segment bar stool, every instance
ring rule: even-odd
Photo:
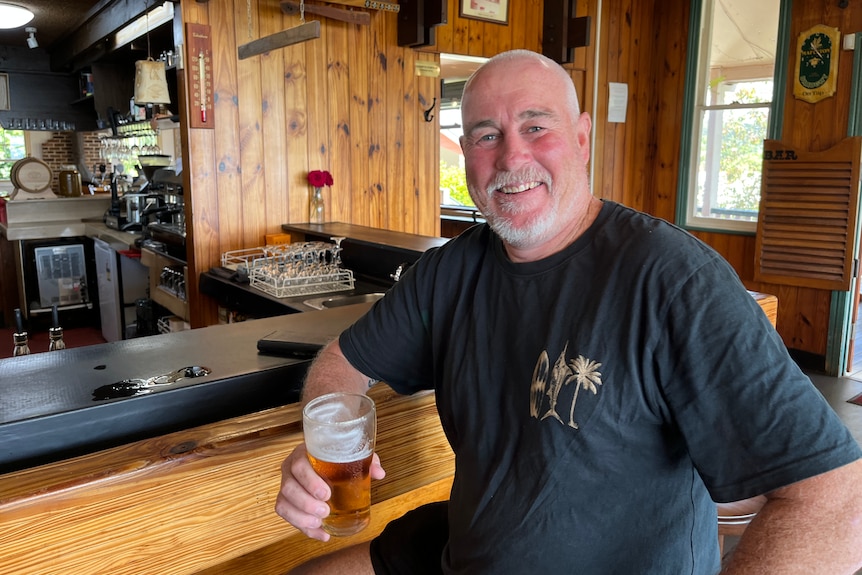
[[[765,496],[761,495],[748,499],[726,503],[717,503],[718,527],[718,536],[721,557],[724,555],[724,540],[725,536],[741,536],[751,521],[767,501]]]

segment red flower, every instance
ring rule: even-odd
[[[310,185],[314,187],[330,186],[333,185],[333,179],[331,174],[327,171],[315,170],[308,173],[307,179]]]

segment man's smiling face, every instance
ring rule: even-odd
[[[588,138],[590,126],[589,116],[578,112],[571,81],[543,62],[525,58],[500,62],[494,62],[482,68],[467,86],[462,104],[462,122],[465,130],[461,142],[464,153],[470,195],[491,226],[506,243],[517,248],[534,249],[579,221],[590,197],[586,164],[589,157]]]

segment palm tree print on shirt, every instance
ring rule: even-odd
[[[551,417],[575,429],[580,428],[574,418],[575,408],[581,389],[589,391],[596,395],[598,391],[598,386],[602,385],[601,374],[598,370],[602,364],[580,355],[574,360],[566,360],[567,343],[560,355],[555,362],[553,368],[550,368],[547,351],[542,351],[535,367],[531,385],[530,404],[531,416],[537,418],[545,395],[549,398],[549,407],[547,412],[541,416],[541,420]],[[576,384],[569,411],[569,420],[566,424],[557,411],[557,405],[561,390],[572,382]]]

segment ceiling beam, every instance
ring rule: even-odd
[[[57,42],[52,48],[50,66],[53,71],[74,71],[91,63],[107,53],[109,38],[121,28],[144,14],[153,4],[152,0],[102,0],[89,11],[82,24],[69,35]]]

